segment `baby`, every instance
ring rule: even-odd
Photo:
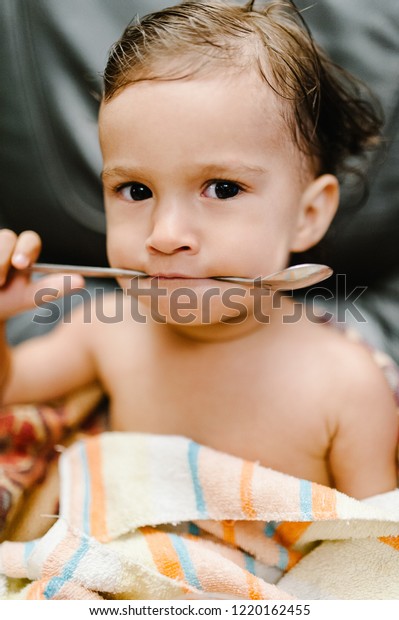
[[[2,325],[0,385],[2,404],[48,401],[99,379],[110,400],[110,426],[112,430],[184,435],[209,446],[310,481],[332,486],[359,499],[396,488],[395,459],[398,425],[395,403],[388,384],[366,348],[347,339],[341,333],[295,312],[291,297],[280,293],[270,294],[259,287],[214,280],[215,276],[261,277],[287,267],[291,253],[309,249],[323,237],[338,207],[339,189],[336,174],[344,168],[346,157],[359,154],[375,140],[380,125],[370,106],[359,98],[358,83],[332,65],[316,46],[290,3],[273,2],[261,7],[196,0],[156,13],[130,25],[112,50],[105,73],[105,90],[99,117],[109,261],[112,267],[144,271],[151,278],[118,279],[124,293],[106,296],[100,314],[94,303],[89,322],[84,305],[47,335],[8,349],[3,328],[6,318],[32,305],[46,287],[58,288],[61,296],[66,280],[63,274],[32,281],[26,268],[38,258],[41,241],[33,230],[17,235],[7,229],[0,232],[0,318]],[[81,276],[68,277],[73,288],[85,286]]]

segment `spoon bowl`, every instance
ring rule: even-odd
[[[229,282],[245,284],[251,284],[265,288],[269,288],[275,290],[294,290],[306,287],[317,283],[326,279],[332,275],[333,271],[331,268],[325,265],[308,263],[310,264],[300,264],[289,267],[264,277],[259,277],[254,279],[231,277],[216,277],[215,279]]]

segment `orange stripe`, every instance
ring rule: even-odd
[[[231,520],[225,520],[221,522],[223,530],[223,540],[227,543],[233,545],[237,544],[236,543],[235,536],[235,521]]]
[[[292,550],[288,550],[288,559],[287,568],[286,566],[285,572],[290,570],[292,568],[303,558],[303,554],[298,551]]]
[[[312,486],[312,511],[315,520],[320,519],[326,519],[337,518],[336,495],[336,491],[332,489],[313,483]]]
[[[254,519],[257,515],[253,505],[252,494],[252,481],[255,464],[247,461],[243,461],[241,476],[240,487],[241,506],[244,513],[248,518]]]
[[[390,536],[392,537],[379,537],[379,539],[378,540],[390,546],[396,550],[399,551],[399,537],[394,537]]]
[[[311,524],[311,522],[283,522],[277,526],[276,531],[276,541],[288,548],[295,544],[301,537]]]
[[[82,530],[83,523],[82,522],[82,511],[81,509],[83,502],[82,496],[84,491],[81,484],[82,472],[82,466],[79,452],[76,445],[70,454],[69,465],[70,470],[69,475],[69,486],[68,490],[69,498],[68,503],[69,509],[69,513],[64,515],[64,518],[68,521],[72,528],[76,528]],[[81,508],[78,510],[75,508],[77,507]],[[80,482],[76,483],[75,484],[75,480]]]
[[[102,466],[102,461],[101,442],[100,437],[95,437],[86,442],[86,448],[88,463],[90,474],[90,532],[93,537],[103,542],[108,539],[106,520],[106,505]]]
[[[149,527],[144,527],[139,530],[144,536],[153,558],[155,564],[160,573],[172,579],[185,582],[184,573],[180,564],[177,553],[172,544],[168,535],[153,528]]]
[[[28,590],[26,598],[28,600],[45,600],[44,593],[45,587],[47,586],[49,579],[41,579],[32,583]]]
[[[251,600],[262,600],[263,598],[261,590],[259,586],[259,581],[257,577],[248,572],[247,571],[246,577],[248,588],[248,595]]]

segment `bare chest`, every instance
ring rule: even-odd
[[[227,351],[217,355],[200,351],[189,354],[185,351],[158,351],[150,346],[144,350],[116,355],[107,355],[102,365],[102,372],[110,397],[110,422],[113,430],[128,432],[141,432],[183,435],[208,446],[264,465],[281,471],[323,483],[329,483],[324,459],[328,441],[320,411],[315,410],[303,381],[297,381],[294,368],[289,368],[280,359],[271,364],[261,355],[234,356]]]

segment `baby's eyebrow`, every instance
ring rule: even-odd
[[[213,162],[215,163],[199,164],[194,164],[192,168],[192,173],[208,176],[227,175],[254,174],[259,175],[264,174],[268,171],[260,166],[252,164],[246,164],[234,162]],[[138,167],[115,166],[111,168],[104,168],[101,174],[101,178],[103,179],[107,177],[124,177],[133,178],[135,175],[149,173],[145,169]]]
[[[115,166],[111,168],[104,168],[102,171],[100,176],[103,181],[105,177],[132,177],[138,174],[143,174],[144,170],[138,167]]]
[[[259,175],[264,174],[268,171],[266,169],[260,166],[252,164],[246,164],[239,162],[216,162],[201,166],[201,172],[206,175],[225,174],[255,174]]]

